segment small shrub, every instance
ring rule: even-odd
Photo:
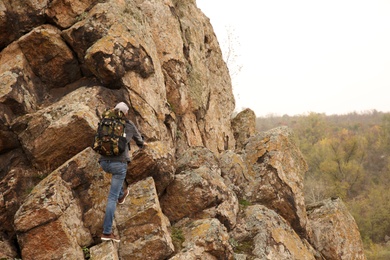
[[[84,246],[82,249],[84,254],[84,259],[91,259],[90,250],[89,248]]]
[[[244,253],[249,255],[252,253],[253,247],[253,241],[249,239],[241,241],[236,241],[233,239],[229,240],[229,241],[231,245],[232,246],[235,253]]]
[[[177,251],[181,250],[182,244],[185,240],[185,238],[181,229],[173,227],[172,226],[171,233],[172,243],[174,244],[176,252]]]
[[[239,199],[239,204],[242,206],[246,207],[251,205],[250,201],[244,200],[246,199],[241,199],[240,201]]]

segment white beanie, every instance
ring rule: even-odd
[[[123,102],[118,103],[115,107],[115,109],[117,109],[121,111],[125,114],[127,114],[127,113],[129,109],[129,107]]]

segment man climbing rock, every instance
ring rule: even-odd
[[[124,189],[123,186],[127,171],[127,165],[130,161],[129,150],[130,145],[129,145],[131,138],[135,141],[138,147],[142,148],[147,144],[143,140],[143,138],[134,124],[126,118],[128,114],[129,107],[123,102],[119,102],[114,109],[114,113],[119,114],[123,113],[124,117],[124,132],[123,136],[126,140],[126,144],[123,152],[116,155],[101,155],[99,162],[104,171],[112,175],[110,189],[108,197],[103,225],[103,233],[101,237],[102,242],[111,240],[116,242],[120,242],[119,238],[112,233],[112,225],[117,204],[123,204],[129,193],[128,188]]]

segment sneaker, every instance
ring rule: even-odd
[[[129,190],[127,189],[126,189],[123,196],[118,199],[118,204],[124,204],[126,198],[129,194]]]
[[[110,234],[102,234],[101,239],[103,241],[109,241],[111,240],[116,242],[120,242],[120,239],[117,237],[112,233]]]

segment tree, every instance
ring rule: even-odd
[[[227,37],[222,47],[222,52],[224,60],[228,67],[231,78],[233,79],[240,73],[243,66],[240,64],[238,58],[239,58],[239,54],[237,52],[238,47],[239,49],[240,44],[239,40],[233,27],[229,26],[226,26],[226,37]]]
[[[362,188],[365,171],[363,167],[363,163],[365,154],[365,146],[366,142],[364,137],[359,136],[351,131],[344,128],[339,131],[336,135],[323,141],[322,144],[327,146],[325,149],[326,153],[322,154],[323,160],[320,164],[319,169],[322,175],[326,178],[328,182],[332,184],[332,188],[333,196],[339,196],[345,199],[348,198],[350,199],[357,195]]]
[[[242,69],[243,65],[239,61],[239,53],[236,51],[240,48],[240,43],[237,35],[233,27],[229,26],[226,26],[226,38],[221,46],[223,58],[228,68],[232,83],[233,91],[237,99],[240,99],[239,91],[237,91],[237,79]]]
[[[305,116],[265,118],[258,118],[256,122],[260,126],[265,126],[269,129],[283,124],[292,128],[297,138],[299,147],[309,167],[308,171],[305,175],[304,192],[306,202],[310,203],[319,201],[332,196],[338,196],[342,197],[358,224],[365,246],[369,246],[371,242],[378,243],[385,243],[385,237],[390,235],[390,192],[389,188],[390,182],[390,113],[383,113],[375,111],[368,114],[353,113],[346,115],[336,115],[328,116],[312,113]]]

